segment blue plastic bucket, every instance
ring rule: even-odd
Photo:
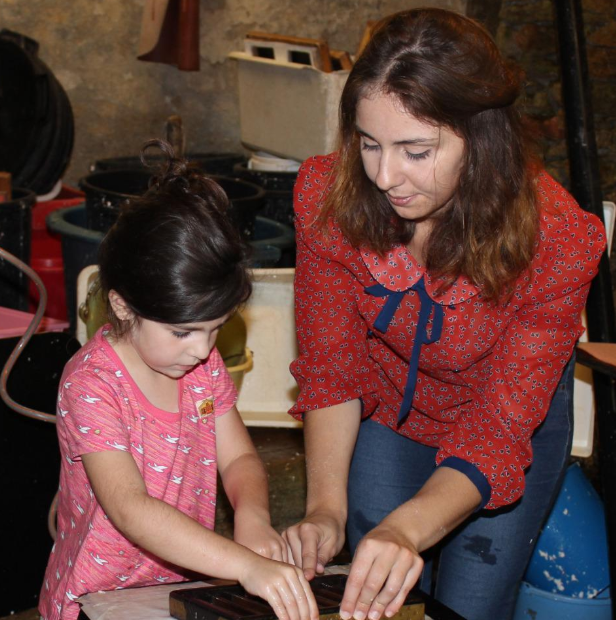
[[[544,591],[534,587],[527,583],[522,583],[516,605],[513,620],[611,620],[611,600],[603,598],[588,599],[565,596]]]
[[[568,468],[562,487],[546,524],[539,538],[524,579],[529,584],[544,591],[577,598],[609,598],[610,581],[607,548],[607,538],[604,509],[602,501],[576,462]]]

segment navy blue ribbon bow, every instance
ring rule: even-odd
[[[379,284],[364,288],[366,293],[379,297],[388,297],[374,324],[375,328],[384,334],[387,330],[391,321],[403,298],[410,290],[418,293],[420,300],[420,309],[415,338],[409,363],[409,368],[403,398],[398,415],[398,427],[402,424],[409,413],[412,406],[416,385],[421,345],[437,341],[441,335],[444,315],[442,306],[431,299],[426,290],[423,277],[410,288],[404,291],[391,291]],[[428,322],[431,314],[433,314],[431,335],[428,337],[427,328]]]

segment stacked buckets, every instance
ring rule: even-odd
[[[601,500],[577,463],[567,469],[563,485],[547,523],[540,535],[519,593],[514,620],[611,620],[610,580],[607,550],[607,539],[604,509]]]

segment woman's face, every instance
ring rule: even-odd
[[[427,222],[448,204],[457,188],[464,152],[464,141],[447,127],[431,125],[406,112],[397,99],[390,95],[376,94],[370,97],[361,99],[357,107],[356,124],[360,139],[361,154],[365,171],[370,180],[384,193],[394,210],[400,217],[420,223]]]

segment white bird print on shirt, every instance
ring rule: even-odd
[[[66,593],[67,598],[72,601],[76,600],[78,597],[78,596],[73,594],[71,590],[68,590]]]
[[[101,399],[97,397],[91,397],[87,395],[81,395],[80,398],[86,402],[90,404],[95,404],[95,403],[100,401]]]
[[[143,446],[140,444],[131,443],[132,446],[138,453],[143,455],[144,451]]]
[[[194,423],[198,423],[199,421],[199,416],[197,415],[189,415],[188,417],[190,421]]]
[[[215,462],[215,460],[213,459],[208,459],[204,457],[203,458],[199,460],[199,462],[206,466],[208,466]]]
[[[91,427],[89,427],[77,425],[78,430],[83,434],[88,434],[88,431],[91,430]]]
[[[69,389],[72,384],[72,382],[65,382],[63,386],[65,390],[66,389]]]
[[[103,558],[101,558],[97,553],[96,557],[93,552],[90,552],[90,554],[94,561],[100,565],[103,566],[103,565],[108,563],[108,561]]]
[[[184,446],[179,447],[178,449],[184,453],[188,454],[192,448],[192,447],[184,445]]]
[[[129,578],[129,576],[125,575],[116,575],[119,581],[124,582],[128,580]]]
[[[74,462],[68,455],[66,455],[66,459],[69,464],[71,466],[75,464],[75,460]]]
[[[91,355],[92,354],[88,353],[84,356],[83,360],[84,362],[90,359]]]
[[[201,394],[206,389],[205,387],[197,386],[189,386],[189,389],[198,394]]]
[[[85,514],[85,511],[81,506],[77,500],[73,500],[73,503],[81,514]]]
[[[218,369],[213,369],[211,374],[212,374],[213,377],[218,377],[220,373],[220,370]]]
[[[160,582],[164,582],[169,579],[168,575],[167,577],[160,576],[156,576],[155,579]]]
[[[168,434],[167,433],[166,437],[161,434],[160,437],[164,439],[166,441],[173,444],[177,443],[179,441],[179,437],[173,437]]]
[[[66,410],[60,409],[60,414],[63,418],[68,414],[68,410]]]
[[[166,466],[153,464],[151,463],[146,464],[152,469],[157,472],[161,473],[165,471],[168,467]]]
[[[182,480],[183,480],[183,476],[179,476],[179,477],[172,474],[172,477],[171,482],[175,483],[176,484],[181,484]]]
[[[121,370],[117,370],[116,372],[115,370],[115,376],[119,378],[123,376],[123,375]]]
[[[110,442],[107,440],[105,443],[110,446],[115,448],[119,450],[126,451],[128,450],[128,447],[124,445],[117,443],[116,441]]]
[[[194,488],[193,491],[196,495],[202,495],[200,494],[204,491],[203,490],[202,488]]]

